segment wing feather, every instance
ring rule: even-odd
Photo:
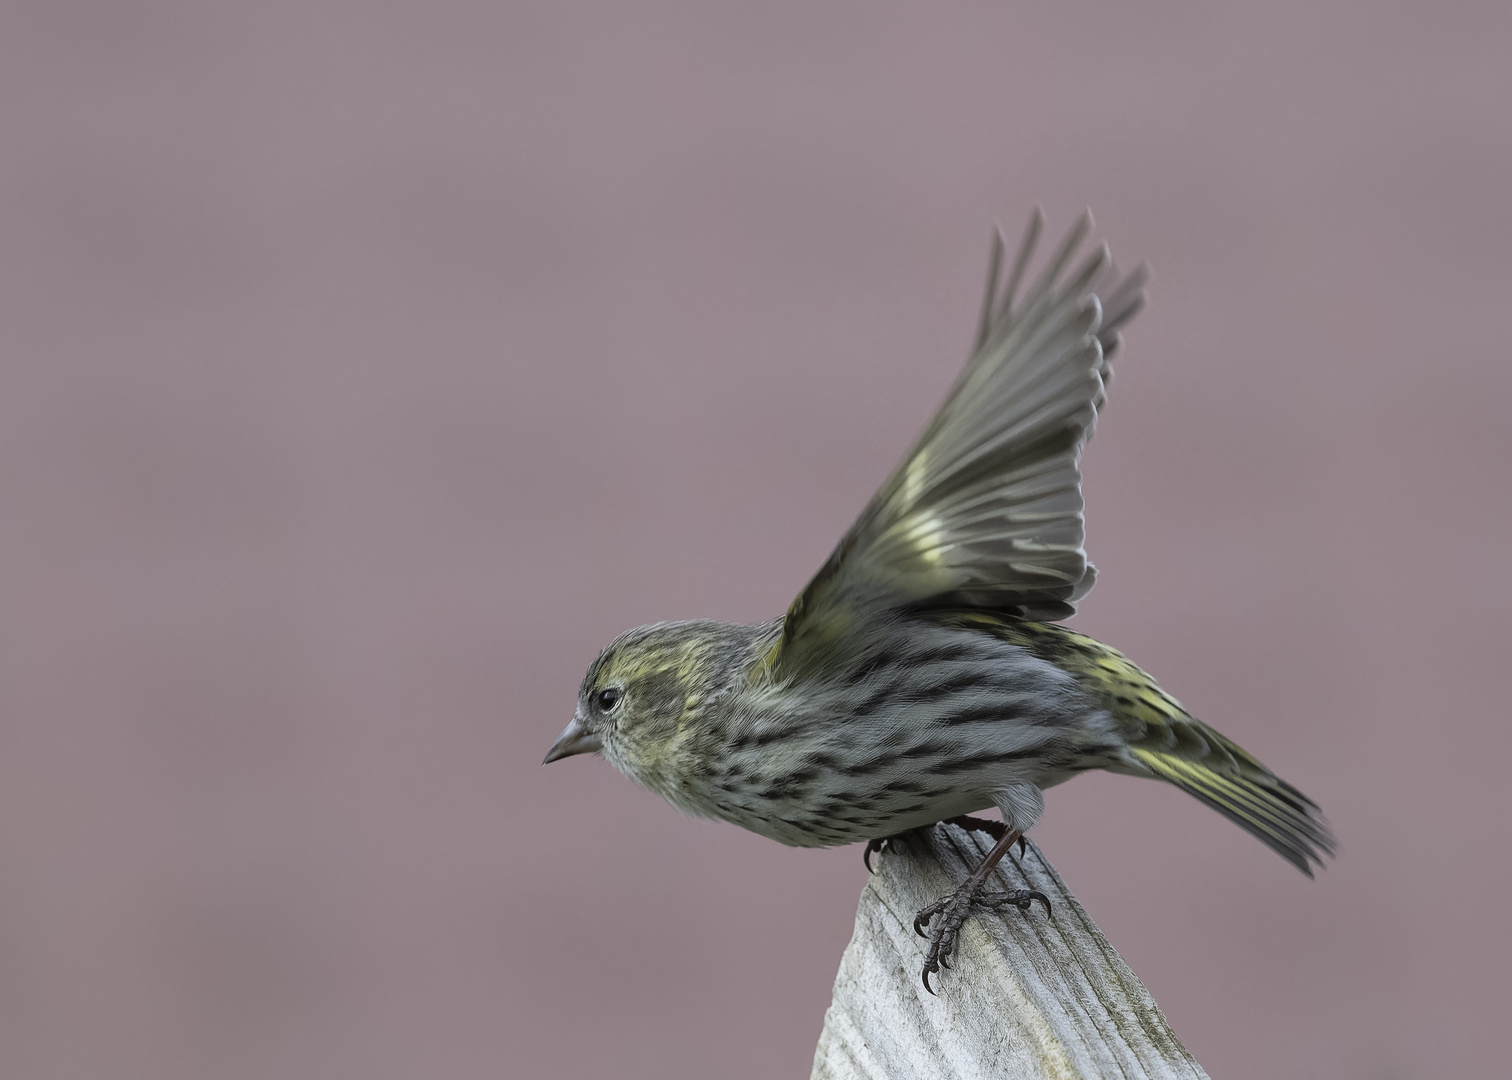
[[[978,608],[1039,621],[1065,619],[1091,587],[1096,575],[1085,554],[1080,455],[1093,430],[1111,375],[1108,359],[1119,346],[1118,330],[1144,305],[1145,269],[1120,277],[1105,245],[1100,245],[1063,277],[1093,225],[1089,213],[1078,219],[1021,299],[1016,296],[1043,228],[1043,215],[1035,211],[1003,285],[999,284],[1006,248],[1000,231],[995,234],[974,352],[938,412],[788,612],[774,662],[793,670],[821,660],[865,614],[912,607]]]

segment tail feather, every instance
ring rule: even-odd
[[[979,611],[956,616],[963,623],[1001,636],[1077,677],[1091,699],[1105,708],[1115,722],[1120,748],[1100,747],[1108,754],[1093,763],[1116,772],[1160,778],[1186,791],[1254,835],[1310,877],[1335,850],[1335,841],[1318,806],[1294,787],[1279,778],[1240,746],[1189,714],[1146,673],[1119,652],[1091,638],[1058,625],[1000,618]]]
[[[1199,759],[1170,749],[1133,745],[1128,750],[1152,773],[1184,790],[1221,813],[1276,851],[1311,878],[1314,867],[1335,853],[1335,840],[1317,805],[1291,785],[1278,778],[1238,746],[1205,725],[1200,725],[1201,733],[1213,752]]]

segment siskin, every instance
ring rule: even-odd
[[[544,760],[596,751],[631,778],[690,814],[723,819],[789,845],[816,847],[868,840],[867,857],[891,835],[996,806],[1005,824],[963,820],[998,837],[990,854],[957,892],[920,912],[914,927],[929,937],[923,981],[947,962],[971,908],[1027,908],[1039,893],[984,889],[992,868],[1043,812],[1043,790],[1090,768],[1161,779],[1194,795],[1257,837],[1308,875],[1335,846],[1316,805],[1229,739],[1193,717],[1122,653],[1059,625],[1094,584],[1095,570],[1086,558],[1079,460],[1103,402],[1120,329],[1144,305],[1144,268],[1119,279],[1105,245],[1064,273],[1092,226],[1084,214],[1020,300],[1015,297],[1044,222],[1037,211],[1001,288],[1004,241],[994,237],[986,295],[973,354],[936,416],[783,617],[753,626],[699,620],[657,624],[623,632],[589,666],[574,715]]]

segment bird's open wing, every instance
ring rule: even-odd
[[[866,613],[910,607],[980,608],[1038,621],[1068,618],[1094,581],[1095,571],[1086,558],[1079,458],[1103,400],[1120,328],[1144,305],[1144,267],[1120,279],[1102,245],[1063,278],[1063,273],[1093,225],[1089,214],[1082,216],[1021,299],[1015,296],[1042,228],[1043,216],[1036,211],[1005,282],[1000,282],[1005,247],[1000,233],[995,234],[981,322],[972,357],[933,420],[790,608],[771,664],[788,674],[824,660]]]

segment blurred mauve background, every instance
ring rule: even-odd
[[[1499,1073],[1512,967],[1508,807],[1512,389],[1507,324],[1512,276],[1512,8],[1504,3],[1035,4],[103,3],[17,0],[0,11],[0,868],[0,1075],[10,1078],[804,1077],[864,877],[859,848],[806,852],[678,814],[595,759],[539,766],[597,649],[628,625],[696,616],[758,621],[781,612],[926,420],[966,356],[994,217],[1013,235],[1041,200],[1055,235],[1087,204],[1121,261],[1153,263],[1152,307],[1134,324],[1087,468],[1091,552],[1103,576],[1074,625],[1123,648],[1185,702],[1322,802],[1343,841],[1339,862],[1311,883],[1217,815],[1164,785],[1099,775],[1054,790],[1037,838],[1214,1077],[1391,1079]]]

